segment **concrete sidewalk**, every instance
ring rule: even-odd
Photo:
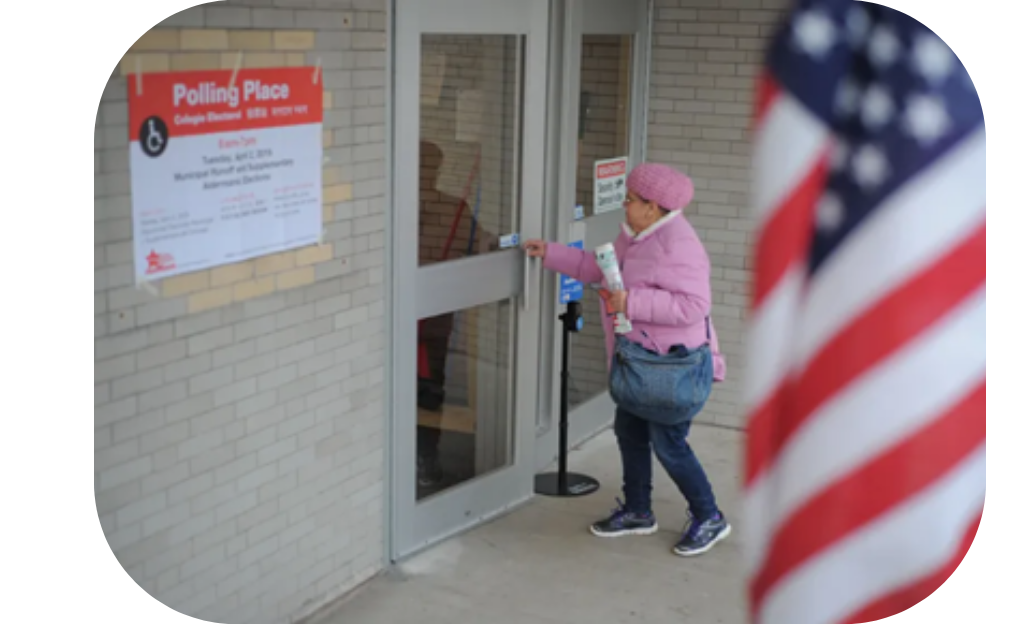
[[[685,560],[670,553],[685,521],[683,499],[656,461],[654,506],[662,530],[654,536],[605,540],[594,538],[586,529],[591,522],[607,514],[620,494],[621,476],[618,453],[612,431],[606,431],[570,456],[570,470],[590,474],[603,483],[599,493],[579,499],[538,498],[514,512],[431,549],[385,573],[316,619],[318,624],[385,623],[739,623],[747,622],[738,531],[707,555]],[[710,475],[721,506],[733,524],[738,523],[742,432],[700,425],[693,429],[692,443]]]

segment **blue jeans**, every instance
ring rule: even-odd
[[[717,515],[718,509],[713,491],[701,464],[687,441],[691,422],[674,425],[666,425],[644,420],[618,407],[614,427],[621,454],[624,478],[623,490],[627,509],[632,512],[642,514],[651,513],[652,475],[652,450],[688,503],[691,515],[699,523]]]

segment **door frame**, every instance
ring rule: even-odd
[[[389,13],[388,190],[388,320],[390,327],[385,371],[387,416],[385,448],[387,460],[387,556],[390,561],[401,559],[506,511],[532,497],[535,456],[535,424],[538,396],[541,266],[513,250],[445,264],[472,273],[492,266],[517,268],[518,296],[510,298],[519,336],[514,348],[512,457],[510,466],[478,477],[418,503],[415,484],[416,436],[416,392],[415,381],[416,313],[418,259],[412,243],[418,241],[418,214],[396,210],[418,199],[421,33],[523,35],[525,53],[519,145],[521,165],[520,233],[522,238],[544,236],[544,170],[548,113],[547,89],[550,72],[549,21],[550,0],[392,0]]]
[[[632,92],[628,156],[631,167],[646,160],[647,148],[654,0],[565,0],[556,3],[553,12],[553,45],[557,51],[554,71],[562,75],[553,82],[555,90],[549,99],[549,120],[555,119],[549,131],[550,183],[548,197],[547,238],[565,243],[569,233],[570,219],[576,199],[578,129],[580,110],[582,37],[586,34],[635,34],[632,64]],[[558,457],[557,433],[560,405],[561,328],[557,323],[559,313],[557,277],[549,273],[543,279],[541,353],[543,358],[539,389],[542,393],[537,429],[537,469],[542,470],[553,464]],[[575,447],[607,428],[613,422],[615,406],[608,394],[603,392],[569,412],[569,446]],[[589,290],[585,292],[583,308],[597,308]],[[613,220],[613,235],[618,228],[618,219]],[[554,208],[569,208],[569,212],[563,213]]]

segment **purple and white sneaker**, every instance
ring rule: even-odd
[[[610,516],[591,525],[590,532],[596,536],[604,538],[613,538],[631,535],[649,535],[658,532],[657,521],[653,514],[649,513],[640,514],[631,512],[617,499],[618,508],[614,510]]]
[[[677,555],[686,557],[699,555],[709,551],[715,545],[730,535],[732,528],[722,513],[718,513],[717,515],[703,522],[690,521],[686,532],[680,541],[674,546],[673,551]]]

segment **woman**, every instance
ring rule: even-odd
[[[708,347],[714,337],[709,318],[711,305],[709,260],[702,243],[681,212],[693,199],[694,185],[687,176],[665,165],[643,163],[632,171],[627,182],[628,194],[625,200],[626,222],[614,245],[621,269],[625,291],[605,291],[608,314],[624,313],[634,327],[625,339],[663,356],[672,350],[695,349],[703,353],[706,381],[702,402],[708,398],[712,380],[722,380],[725,367],[721,358]],[[653,534],[659,530],[651,505],[652,481],[652,450],[689,504],[690,524],[672,551],[680,556],[693,556],[706,552],[730,534],[731,527],[717,505],[709,480],[688,442],[690,420],[671,425],[643,419],[618,405],[614,427],[622,457],[624,505],[621,501],[610,517],[592,524],[590,531],[601,538]],[[588,283],[601,283],[605,280],[591,252],[532,239],[524,244],[528,255],[542,259],[545,268]],[[613,319],[603,316],[610,370],[614,345]]]

